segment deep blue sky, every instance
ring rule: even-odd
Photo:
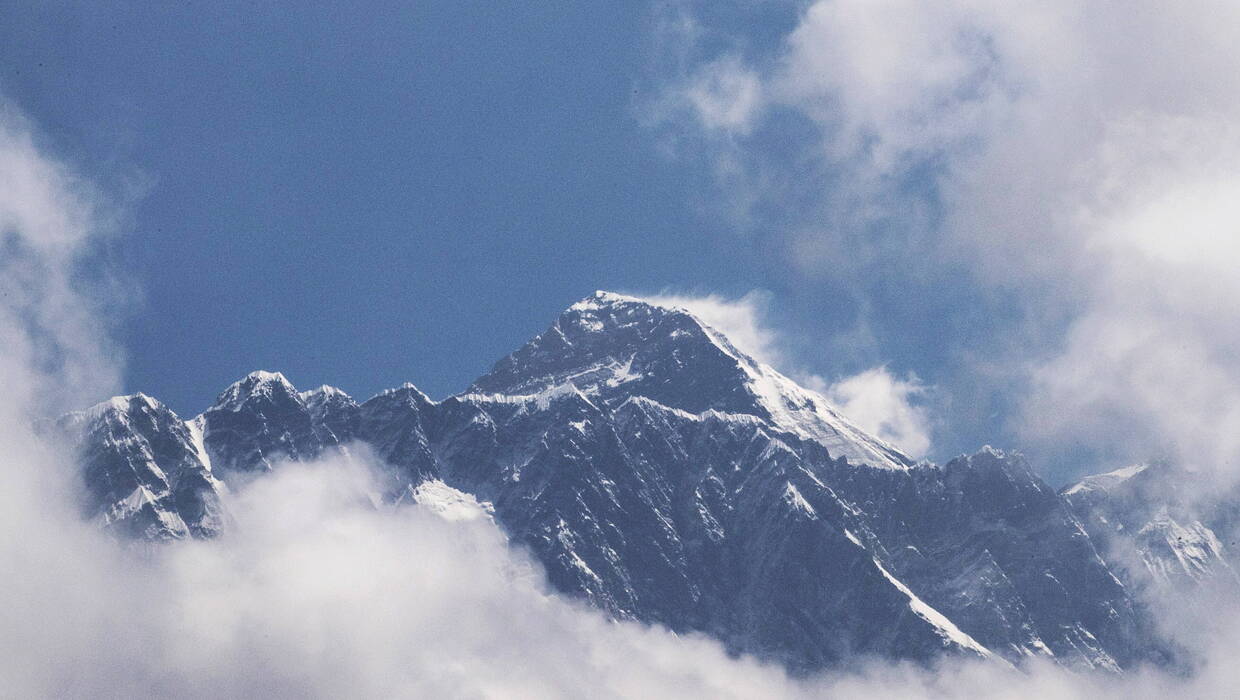
[[[141,8],[100,2],[36,4],[0,11],[0,91],[33,118],[52,149],[112,192],[133,195],[110,258],[132,277],[144,297],[120,332],[128,357],[127,389],[157,395],[183,415],[194,415],[228,384],[256,367],[281,370],[303,389],[330,382],[361,398],[408,380],[435,397],[454,393],[548,324],[563,307],[596,290],[712,292],[734,297],[755,289],[770,292],[772,321],[786,331],[800,367],[833,377],[879,363],[942,382],[946,334],[967,335],[988,309],[982,301],[951,294],[953,275],[945,274],[934,297],[912,294],[897,272],[870,285],[863,305],[882,320],[871,327],[879,350],[842,358],[825,351],[834,335],[852,326],[862,302],[843,293],[830,270],[808,278],[790,273],[786,257],[758,232],[732,230],[707,160],[667,154],[660,132],[642,123],[661,58],[653,43],[655,11],[643,3],[420,3],[415,7],[306,7],[286,14],[265,3],[199,3]],[[936,457],[1003,440],[984,408],[971,407],[968,420],[942,431]],[[794,8],[767,7],[751,39],[757,45],[781,35],[795,20]],[[796,124],[765,134],[772,157],[796,157]],[[722,8],[717,22],[753,23],[753,14]]]

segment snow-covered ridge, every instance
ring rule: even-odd
[[[833,455],[846,457],[851,464],[896,469],[906,469],[914,465],[914,461],[892,445],[865,432],[850,422],[820,394],[804,388],[767,365],[756,364],[750,372],[751,387],[777,427],[825,446]]]
[[[676,307],[655,304],[649,301],[640,298],[602,290],[596,290],[593,295],[578,301],[568,307],[569,311],[597,310],[609,305],[624,303],[637,303],[671,309],[680,309]]]
[[[952,621],[930,605],[926,603],[902,582],[896,578],[880,563],[878,559],[874,557],[873,562],[880,572],[902,593],[908,597],[909,608],[919,617],[934,626],[946,643],[950,642],[971,650],[988,659],[996,659],[993,653],[964,632]]]
[[[644,396],[630,396],[615,410],[619,411],[627,405],[646,407],[675,416],[684,420],[696,422],[711,420],[751,425],[761,425],[765,422],[760,418],[751,414],[733,413],[711,409],[698,413],[694,413],[666,405]]]
[[[351,398],[347,393],[340,389],[330,385],[324,384],[315,389],[299,392],[298,395],[304,401],[308,401],[314,398],[322,397],[345,398]]]
[[[71,419],[93,421],[112,413],[126,415],[131,410],[132,404],[136,401],[147,408],[153,410],[160,405],[156,400],[140,392],[134,394],[112,397],[96,404],[84,410],[72,412],[68,415]]]
[[[1138,464],[1114,470],[1106,473],[1088,476],[1076,483],[1064,489],[1062,493],[1069,496],[1097,490],[1107,491],[1148,469],[1149,464]]]
[[[627,396],[614,410],[619,411],[629,404],[644,405],[683,420],[698,422],[709,420],[745,425],[769,426],[773,434],[787,433],[824,446],[832,456],[844,456],[852,465],[908,470],[915,463],[900,461],[892,455],[903,457],[895,448],[865,434],[841,418],[822,400],[812,393],[796,394],[798,387],[791,383],[791,394],[805,402],[800,405],[817,413],[807,420],[785,409],[779,415],[780,420],[768,420],[755,415],[712,409],[692,413],[640,395]],[[558,401],[576,398],[598,410],[598,389],[592,387],[582,390],[570,381],[530,394],[503,394],[469,393],[449,396],[454,400],[487,404],[515,404],[538,410],[545,410]],[[823,415],[837,421],[833,432],[812,420]]]
[[[1164,582],[1168,582],[1181,575],[1197,581],[1203,580],[1216,570],[1226,570],[1234,580],[1236,575],[1227,564],[1222,543],[1212,530],[1199,521],[1180,523],[1163,509],[1155,518],[1138,531],[1137,538],[1146,545],[1141,554],[1142,560],[1152,575]]]
[[[1010,666],[1007,662],[996,657],[994,653],[962,630],[947,617],[919,597],[906,585],[890,573],[877,558],[872,556],[871,560],[883,577],[887,580],[908,599],[908,607],[916,615],[931,625],[946,644],[951,643],[970,650],[987,659],[998,660]],[[844,534],[853,544],[869,553],[869,551],[851,531],[845,529]]]
[[[391,396],[398,393],[409,393],[416,397],[422,402],[430,404],[438,404],[439,402],[432,399],[410,382],[405,382],[399,386],[383,390],[374,396],[369,400],[381,397]]]
[[[191,445],[197,458],[203,465],[207,471],[211,471],[211,460],[205,446],[204,435],[205,420],[201,414],[193,419],[186,421],[186,426],[189,432]]]
[[[770,366],[757,361],[740,351],[718,331],[687,311],[681,310],[694,318],[705,332],[723,352],[734,358],[749,378],[749,387],[776,426],[804,438],[824,445],[833,455],[846,457],[851,464],[898,469],[906,469],[916,463],[893,446],[865,432],[846,419],[823,395],[803,387]]]
[[[593,406],[588,395],[571,382],[550,386],[538,392],[527,394],[508,394],[475,392],[460,394],[450,398],[465,402],[495,403],[504,404],[532,404],[540,410],[545,410],[554,402],[568,398],[577,398]]]

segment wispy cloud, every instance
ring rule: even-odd
[[[103,290],[87,283],[81,269],[86,254],[111,230],[110,209],[94,187],[56,159],[49,157],[36,145],[36,135],[23,115],[0,97],[0,371],[4,376],[5,393],[18,405],[39,404],[43,410],[63,410],[73,404],[66,399],[105,395],[116,387],[120,370],[101,311],[104,304],[118,301],[102,295]]]
[[[717,294],[689,294],[665,293],[641,296],[655,304],[686,309],[699,319],[722,332],[741,351],[762,362],[778,368],[785,367],[788,360],[778,334],[765,318],[770,300],[769,294],[759,291],[751,291],[743,296],[733,299]]]

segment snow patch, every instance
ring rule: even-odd
[[[785,487],[782,500],[795,510],[804,514],[812,520],[818,520],[818,515],[812,506],[802,495],[794,485],[788,482]]]
[[[205,467],[208,472],[212,470],[210,457],[205,447],[205,420],[204,416],[200,415],[185,423],[189,434],[190,442],[200,463]]]
[[[449,521],[469,521],[481,519],[493,519],[494,509],[490,502],[477,500],[474,496],[449,486],[442,481],[437,479],[425,481],[411,490],[411,496],[414,502]]]
[[[908,604],[910,609],[919,617],[934,626],[941,637],[965,648],[971,649],[986,658],[1002,660],[967,634],[961,630],[944,615],[923,601],[904,584],[889,573],[875,557],[873,559],[874,564],[887,580],[909,598]]]

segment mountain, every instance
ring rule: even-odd
[[[359,403],[331,386],[300,393],[279,373],[255,372],[225,390],[210,409],[185,422],[148,397],[117,399],[60,420],[61,427],[82,452],[89,513],[128,535],[158,538],[211,537],[227,527],[220,495],[286,459],[304,460],[363,442],[386,464],[396,485],[392,494],[446,509],[443,493],[455,493],[481,502],[514,541],[542,561],[552,586],[621,617],[711,634],[733,650],[781,662],[797,672],[822,668],[861,653],[926,662],[944,653],[1019,661],[1040,656],[1074,667],[1118,670],[1165,657],[1146,614],[1104,556],[1071,500],[1046,486],[1022,457],[987,448],[941,465],[919,463],[852,424],[820,396],[742,353],[720,333],[686,310],[600,291],[566,309],[546,331],[495,365],[461,394],[434,402],[409,383]]]
[[[1240,595],[1240,561],[1236,560],[1235,534],[1240,521],[1240,495],[1235,489],[1221,493],[1202,493],[1200,475],[1165,462],[1135,465],[1086,478],[1061,490],[1062,496],[1075,511],[1095,541],[1105,549],[1130,585],[1152,590],[1154,594],[1178,595],[1201,586],[1220,586]]]
[[[802,388],[768,366],[762,365],[737,350],[724,336],[685,311],[672,310],[604,291],[571,306],[541,335],[503,360],[470,387],[469,393],[532,395],[571,386],[608,404],[634,396],[645,397],[662,405],[696,414],[708,411],[756,416],[773,427],[823,444],[836,456],[877,467],[902,469],[914,462],[893,447],[861,431],[836,412],[822,396]]]
[[[141,394],[111,399],[83,412],[70,413],[57,421],[57,428],[76,439],[85,485],[82,504],[87,514],[119,532],[148,539],[174,539],[192,536],[205,537],[220,533],[227,519],[220,499],[226,488],[212,471],[203,442],[201,423],[187,423],[158,401]]]

